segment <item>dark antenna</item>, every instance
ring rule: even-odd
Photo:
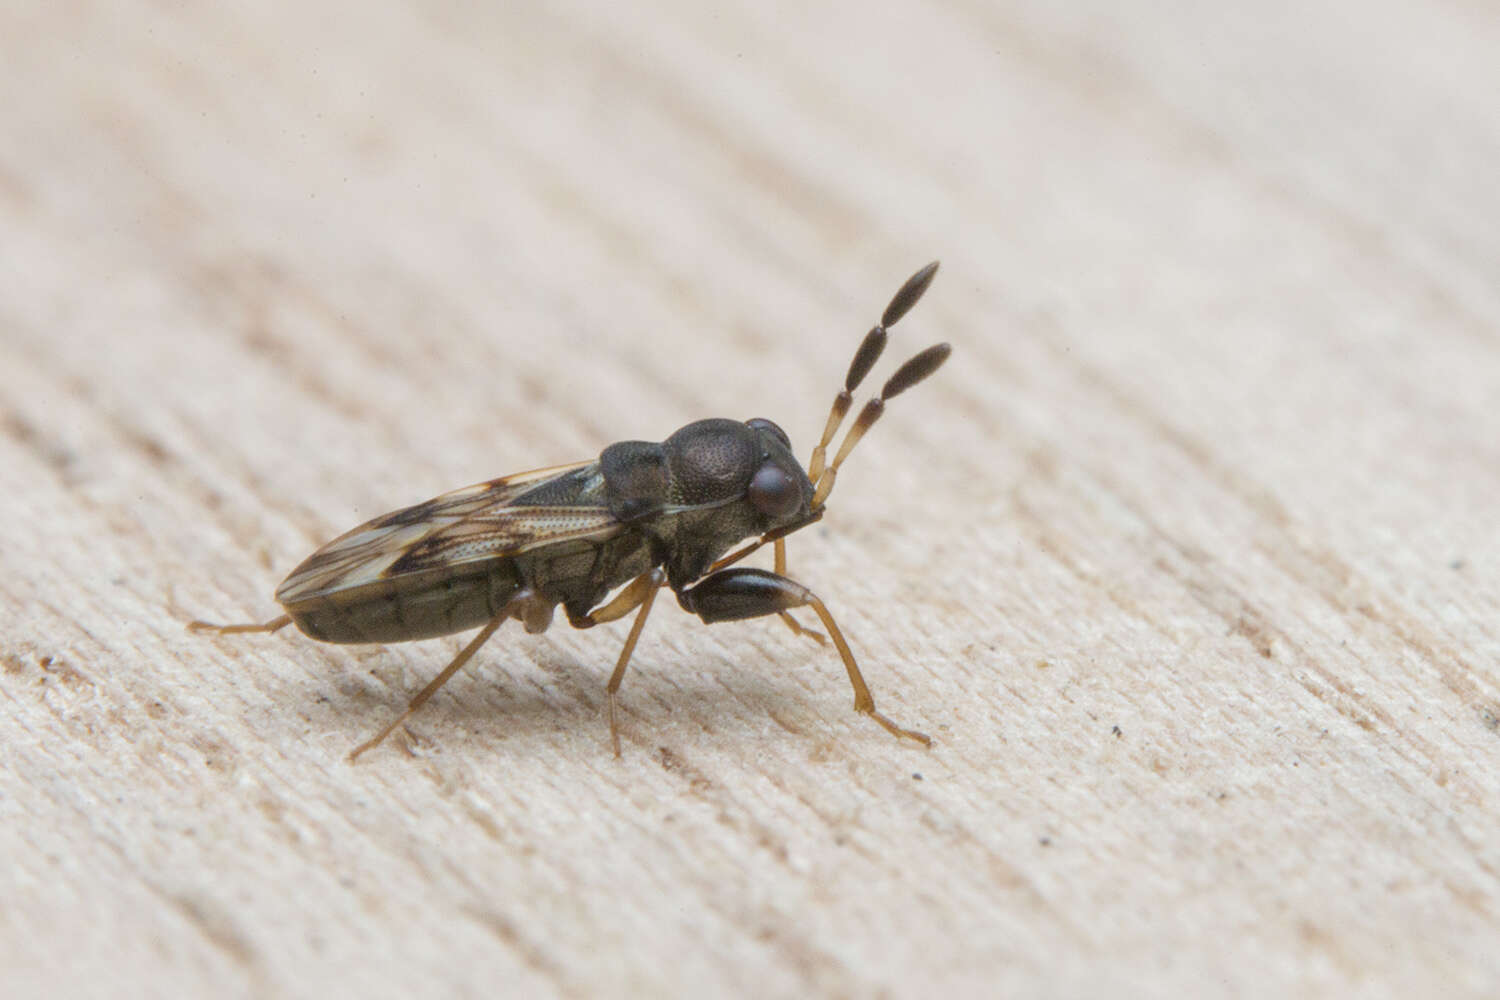
[[[894,325],[916,304],[933,280],[939,267],[939,261],[934,261],[910,277],[895,294],[883,313],[880,322],[867,333],[852,359],[843,388],[836,397],[819,443],[812,454],[808,470],[809,479],[816,484],[824,472],[827,449],[852,404],[852,394],[880,357],[887,343],[887,328]]]
[[[948,343],[934,345],[905,362],[886,382],[880,394],[866,403],[841,444],[833,462],[825,467],[828,447],[852,405],[853,393],[879,358],[887,343],[887,329],[895,324],[918,302],[936,275],[940,262],[934,261],[911,276],[895,294],[883,313],[880,321],[864,338],[852,359],[843,387],[835,399],[822,435],[809,463],[808,476],[816,486],[812,506],[815,510],[822,505],[833,488],[837,470],[857,443],[882,414],[885,401],[914,386],[937,370],[952,352]]]

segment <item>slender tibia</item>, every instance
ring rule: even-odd
[[[855,710],[868,715],[889,732],[899,738],[909,738],[930,747],[932,741],[930,737],[919,731],[902,727],[886,716],[876,710],[874,699],[859,670],[855,659],[841,631],[823,602],[810,592],[808,601],[828,631],[845,665],[855,696]]]
[[[404,712],[371,739],[354,748],[348,755],[349,762],[354,762],[361,754],[377,746],[408,719],[455,674],[513,613],[508,605],[488,623],[441,672],[410,701]]]
[[[805,627],[788,611],[780,611],[779,616],[795,635],[808,637],[820,645],[825,644],[826,638],[824,634]],[[774,572],[780,576],[785,576],[787,572],[786,546],[784,538],[776,538],[774,544]]]
[[[665,580],[665,572],[658,568],[638,577],[630,589],[644,581],[645,585],[638,602],[640,609],[633,623],[606,688],[612,744],[616,758],[622,755],[616,715],[616,697],[634,649],[643,630],[645,622],[661,586]]]
[[[827,630],[846,668],[855,697],[855,710],[871,717],[893,735],[930,745],[932,740],[924,733],[902,727],[876,710],[874,700],[843,634],[823,602],[807,588],[783,576],[760,569],[737,567],[713,574],[678,596],[683,607],[707,623],[761,617],[803,606],[811,606]]]
[[[207,631],[222,635],[249,633],[273,633],[290,624],[292,620],[291,615],[284,615],[264,623],[257,623],[223,625],[197,620],[188,623],[187,630],[196,632]]]

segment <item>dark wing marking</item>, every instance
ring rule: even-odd
[[[548,481],[586,468],[593,463],[586,462],[523,473],[460,489],[416,505],[381,516],[338,537],[312,554],[281,583],[275,594],[276,600],[286,606],[402,576],[508,557],[544,544],[585,537],[607,537],[621,528],[604,505],[515,505],[516,499]]]

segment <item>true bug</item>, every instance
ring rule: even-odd
[[[855,707],[895,735],[930,744],[930,738],[880,715],[842,632],[820,598],[786,575],[785,537],[821,518],[841,464],[883,412],[885,402],[931,375],[951,354],[948,343],[934,345],[907,360],[862,409],[830,462],[826,451],[852,405],[852,394],[884,351],[888,329],[904,316],[926,291],[939,267],[934,261],[906,280],[857,350],[805,472],[793,456],[786,432],[769,420],[706,419],[684,426],[662,442],[626,441],[607,446],[597,460],[522,473],[471,486],[372,520],[323,546],[292,571],[274,594],[287,613],[266,623],[223,626],[194,620],[188,628],[222,633],[275,632],[291,623],[315,640],[337,643],[381,643],[429,638],[483,627],[388,727],[350,753],[351,760],[382,742],[456,673],[507,619],[518,618],[529,633],[545,631],[560,604],[574,628],[588,628],[638,611],[607,685],[611,737],[616,755],[621,752],[615,710],[616,693],[660,586],[669,585],[683,608],[710,623],[778,614],[793,631],[823,642],[823,635],[803,628],[789,612],[810,605],[833,640],[854,689]],[[767,543],[773,544],[775,571],[732,566]],[[733,545],[751,537],[753,541],[726,555]]]

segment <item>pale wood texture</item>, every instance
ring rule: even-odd
[[[923,6],[556,5],[504,14],[490,4],[7,5],[0,15],[0,543],[1,547],[0,994],[27,995],[1459,996],[1500,992],[1500,564],[1495,499],[1500,493],[1500,18],[1489,4],[954,3]],[[705,627],[661,601],[623,690],[624,758],[610,754],[601,691],[627,625],[527,638],[508,628],[395,741],[350,767],[343,754],[381,726],[463,641],[336,649],[288,633],[215,640],[183,631],[189,618],[271,618],[275,582],[316,545],[364,518],[482,478],[590,456],[617,438],[657,438],[699,416],[772,416],[807,450],[857,341],[901,279],[934,255],[946,266],[878,371],[936,339],[954,342],[955,361],[891,411],[848,466],[826,522],[792,540],[791,568],[841,615],[883,710],[937,737],[925,752],[856,717],[838,659],[772,621]]]

